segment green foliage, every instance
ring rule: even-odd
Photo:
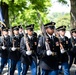
[[[67,4],[67,0],[57,0],[60,2],[64,4]]]
[[[65,25],[67,28],[67,30],[70,30],[70,14],[68,13],[64,15],[59,17],[56,21],[56,27],[58,27],[62,25]]]
[[[35,28],[36,30],[39,29],[38,21],[37,14],[37,10],[40,12],[44,23],[48,22],[48,20],[46,16],[47,16],[47,8],[51,6],[50,0],[2,0],[2,2],[6,2],[4,3],[8,4],[9,8],[9,21],[10,23],[9,24],[13,26],[18,25],[19,25],[21,22],[24,26],[26,21],[27,25],[33,23],[35,24]]]
[[[50,13],[52,14],[48,15],[48,17],[51,21],[55,21],[60,17],[64,15],[66,13],[62,13],[54,12],[55,13]]]
[[[62,25],[65,25],[67,28],[67,30],[70,30],[70,13],[59,13],[55,12],[55,13],[50,14],[49,18],[51,21],[55,21],[56,23],[56,28]]]
[[[33,9],[36,9],[37,11],[37,9],[41,11],[46,11],[47,7],[47,6],[51,6],[50,1],[51,0],[30,0],[30,1],[33,5]]]

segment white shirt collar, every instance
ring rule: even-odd
[[[9,36],[8,35],[4,35],[5,38]]]
[[[47,32],[47,34],[51,39],[53,36],[54,35],[49,35]]]
[[[31,40],[32,36],[29,35],[28,36]]]
[[[76,37],[73,36],[74,39],[76,39]]]
[[[64,38],[64,36],[60,35],[61,38]]]
[[[14,35],[17,37],[19,37],[19,35]]]

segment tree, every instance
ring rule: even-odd
[[[71,8],[70,14],[71,16],[71,26],[72,28],[76,28],[76,0],[70,0]]]
[[[64,25],[68,28],[65,29],[70,30],[70,14],[68,13],[66,14],[65,14],[61,16],[57,19],[56,20],[56,27],[58,27],[62,25]]]
[[[68,13],[61,13],[56,12],[49,14],[52,16],[49,16],[49,18],[51,21],[55,21],[56,23],[56,28],[62,25],[65,25],[67,28],[67,30],[70,30],[70,14]]]
[[[37,10],[43,14],[44,14],[44,16],[47,14],[46,11],[49,6],[51,6],[50,0],[1,0],[0,2],[2,3],[0,5],[2,9],[3,13],[3,15],[5,20],[5,24],[6,24],[8,28],[9,26],[9,24],[16,25],[20,23],[21,21],[22,23],[26,20],[28,21],[26,22],[33,23],[31,22],[37,23],[36,19],[37,21],[36,17],[37,19],[36,15],[37,16],[36,14]],[[6,12],[7,11],[6,16],[5,17],[5,13],[3,12]],[[5,9],[4,3],[6,6],[6,7]],[[3,11],[4,10],[6,9],[7,10],[5,11]],[[9,17],[8,15],[9,13]]]
[[[70,21],[71,28],[76,28],[76,0],[70,0],[70,4],[71,8],[70,13],[71,18]],[[67,4],[67,1],[65,0],[57,0],[60,2]]]

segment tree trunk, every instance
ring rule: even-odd
[[[5,23],[8,28],[9,26],[9,22],[8,9],[8,5],[6,3],[2,2],[1,3],[2,15],[4,20],[4,24]]]
[[[70,14],[71,16],[71,28],[75,28],[76,26],[76,0],[70,0],[71,8]]]

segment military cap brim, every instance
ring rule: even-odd
[[[56,23],[54,22],[50,22],[46,24],[45,23],[44,27],[48,27],[51,26],[49,27],[55,26]]]
[[[65,31],[66,30],[66,26],[61,26],[55,29],[58,31],[63,30]]]
[[[71,29],[72,34],[74,32],[76,32],[76,28],[75,28]]]
[[[3,28],[2,31],[4,31],[8,32],[8,28]]]
[[[13,29],[14,30],[19,30],[18,26],[14,26]]]
[[[29,29],[34,29],[34,24],[29,24],[31,25],[27,25],[26,27],[27,31]]]

